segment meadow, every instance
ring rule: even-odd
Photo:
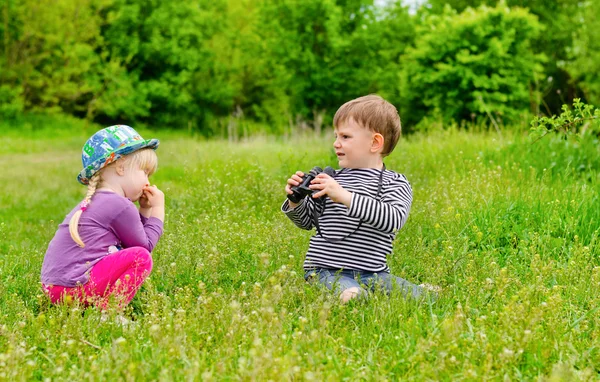
[[[298,229],[280,212],[286,178],[295,171],[336,164],[330,131],[322,137],[258,138],[236,143],[204,139],[179,132],[143,130],[143,136],[160,138],[159,169],[151,181],[165,191],[167,202],[165,233],[154,252],[154,271],[126,312],[135,323],[123,327],[113,320],[101,321],[99,311],[78,306],[51,306],[40,290],[39,274],[46,247],[64,216],[83,197],[85,189],[76,182],[82,144],[97,126],[72,126],[41,129],[34,123],[11,128],[3,124],[0,134],[0,380],[300,380],[304,381],[373,380],[600,380],[600,287],[599,232],[600,151],[597,138],[577,142],[548,137],[532,144],[523,133],[446,130],[406,136],[386,162],[388,168],[404,173],[413,185],[414,201],[408,222],[398,235],[389,262],[393,273],[414,282],[441,285],[441,297],[434,305],[404,300],[400,295],[373,295],[369,300],[340,305],[336,297],[304,282],[302,264],[311,232]]]

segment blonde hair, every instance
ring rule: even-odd
[[[148,176],[152,175],[157,169],[158,165],[158,159],[155,150],[151,148],[146,148],[134,152],[128,155],[124,156],[122,160],[126,161],[125,165],[131,168],[135,168],[142,169],[148,173]]]
[[[101,181],[101,172],[98,172],[91,177],[88,184],[88,189],[85,197],[81,204],[81,208],[73,214],[69,222],[69,231],[72,238],[78,246],[83,247],[84,249],[85,245],[79,235],[78,230],[78,226],[81,215],[89,204],[93,195],[95,194],[97,187]]]
[[[390,154],[394,149],[401,135],[401,124],[400,117],[396,108],[390,103],[378,95],[367,95],[350,101],[341,106],[337,111],[334,117],[333,123],[335,127],[352,119],[361,126],[374,132],[379,133],[384,137],[384,145],[382,153],[384,157]]]
[[[158,159],[154,149],[150,148],[145,149],[142,149],[122,157],[118,160],[103,168],[91,177],[88,184],[88,189],[86,195],[81,204],[81,208],[73,214],[69,222],[69,231],[72,238],[79,247],[84,248],[85,246],[78,232],[79,221],[82,214],[88,207],[96,190],[102,183],[102,171],[118,162],[120,160],[125,162],[122,164],[130,168],[137,168],[142,169],[148,173],[148,176],[152,175],[156,170],[158,165]]]

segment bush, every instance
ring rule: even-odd
[[[580,138],[587,134],[593,134],[600,135],[600,109],[595,108],[593,105],[588,105],[584,103],[579,99],[574,99],[573,107],[572,111],[566,103],[562,107],[562,113],[558,115],[553,115],[550,117],[539,116],[534,118],[531,123],[531,128],[529,137],[532,141],[536,141],[550,133],[556,133],[565,138],[573,137]]]
[[[429,16],[415,44],[415,48],[410,49],[404,57],[402,89],[413,118],[419,119],[427,113],[439,113],[447,121],[471,120],[478,117],[499,119],[504,122],[513,121],[528,109],[530,102],[535,105],[539,102],[532,89],[532,83],[541,71],[542,56],[532,53],[530,44],[540,31],[540,24],[528,11],[518,8],[509,9],[502,5],[492,8],[482,6],[475,10],[470,8],[459,15],[447,8],[445,14]]]
[[[566,66],[575,83],[579,83],[584,92],[587,102],[600,104],[600,43],[598,36],[600,33],[600,9],[595,2],[588,1],[580,9],[582,10],[581,18],[583,21],[580,26],[574,37],[573,46],[570,50],[571,60]]]
[[[14,88],[7,85],[0,85],[0,119],[12,119],[19,115],[23,111],[24,103],[20,93],[21,93],[22,89],[20,88]]]

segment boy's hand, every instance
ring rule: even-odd
[[[352,198],[352,194],[339,185],[337,181],[325,173],[320,173],[311,183],[309,188],[316,191],[311,197],[316,198],[326,195],[334,202],[343,204],[350,208]]]
[[[287,183],[285,189],[286,193],[291,195],[293,192],[290,188],[297,186],[302,182],[302,178],[305,174],[301,171],[298,171],[290,177],[287,181]],[[292,209],[296,207],[299,203],[294,203],[288,200],[289,205]]]

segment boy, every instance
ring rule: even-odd
[[[397,232],[406,222],[412,202],[412,188],[405,177],[385,168],[383,158],[391,153],[397,144],[401,131],[400,118],[395,107],[379,96],[369,95],[348,102],[341,106],[336,113],[333,121],[335,134],[334,148],[341,168],[333,178],[323,172],[316,176],[309,187],[315,192],[297,203],[286,200],[281,209],[298,227],[309,230],[316,226],[318,232],[311,239],[304,265],[306,281],[315,281],[338,293],[342,302],[368,294],[365,286],[372,290],[378,287],[390,293],[395,283],[405,296],[420,298],[424,293],[423,288],[390,274],[386,259],[392,250],[392,244]],[[285,189],[287,194],[292,194],[291,188],[300,184],[304,174],[298,171],[288,179]],[[316,198],[327,196],[323,203]]]

